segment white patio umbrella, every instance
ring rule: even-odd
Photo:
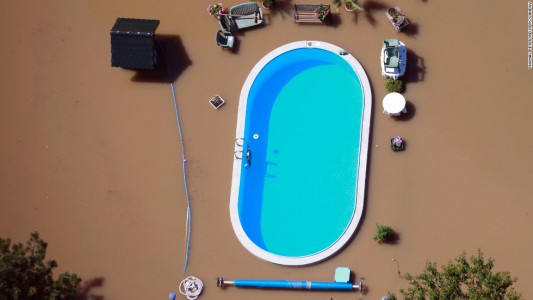
[[[391,115],[400,115],[401,112],[407,112],[405,106],[406,108],[406,102],[405,98],[401,94],[394,92],[386,95],[383,100],[382,105],[383,105],[384,113]]]

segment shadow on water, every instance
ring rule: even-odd
[[[75,299],[76,300],[105,300],[104,296],[100,295],[96,295],[90,292],[95,288],[98,288],[103,286],[104,281],[104,277],[96,277],[91,279],[84,281],[80,283],[77,289],[77,295]]]
[[[275,15],[279,14],[284,21],[285,17],[292,18],[293,18],[293,15],[294,7],[291,0],[275,0],[274,8],[270,10],[269,13],[264,13],[266,14]],[[265,9],[264,12],[266,11]]]
[[[409,22],[411,23],[402,30],[402,31],[405,35],[412,36],[418,35],[419,31],[419,25],[415,23]]]
[[[342,22],[339,14],[337,13],[330,13],[330,15],[329,20],[328,20],[323,23],[327,25],[327,26],[331,26],[335,28],[339,26]],[[319,22],[318,24],[320,24]]]
[[[222,49],[222,50],[230,52],[232,54],[238,54],[240,49],[240,43],[241,43],[239,39],[238,38],[234,36],[234,44],[232,49]]]
[[[192,64],[186,52],[180,37],[176,35],[157,35],[157,41],[158,61],[155,70],[138,70],[132,78],[131,80],[135,82],[141,82],[164,83],[175,82],[179,76],[183,73],[186,68]]]
[[[369,285],[364,285],[362,291],[358,292],[358,298],[356,299],[363,300],[362,295],[366,295],[372,290],[367,286]],[[363,278],[360,279],[364,281],[364,276]]]
[[[399,116],[393,117],[398,121],[408,121],[412,119],[415,116],[416,112],[416,108],[413,103],[409,102],[411,101],[406,101],[406,107],[407,113],[403,113]]]
[[[383,242],[383,244],[388,245],[395,245],[399,244],[400,240],[400,234],[398,232],[394,231],[389,239]]]
[[[418,56],[413,50],[409,49],[407,51],[407,64],[406,73],[403,79],[404,83],[411,83],[420,82],[424,81],[426,72],[426,68],[424,58]]]
[[[388,7],[389,9],[389,6],[381,2],[373,0],[368,0],[363,3],[364,8],[364,12],[363,13],[366,19],[371,25],[374,28],[377,23],[377,21],[374,15],[376,12],[380,13],[384,12]],[[385,18],[384,14],[383,15]]]
[[[270,16],[266,16],[268,17],[263,17],[263,22],[262,24],[258,24],[255,26],[254,26],[247,28],[236,30],[232,31],[232,35],[237,36],[245,36],[247,32],[255,31],[257,30],[261,30],[266,26],[268,26],[268,23],[264,20],[270,20]]]
[[[390,6],[382,2],[374,0],[368,0],[364,2],[364,9],[370,12],[377,11],[383,11],[390,7]]]
[[[355,12],[353,13],[353,17],[352,19],[354,24],[357,24],[359,20],[359,15],[362,14],[366,14],[366,12]],[[373,23],[372,26],[374,26]]]

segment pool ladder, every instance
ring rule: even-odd
[[[236,149],[238,149],[234,151],[234,157],[237,159],[242,160],[245,153],[245,155],[246,161],[244,165],[245,169],[246,168],[250,167],[251,163],[251,151],[246,142],[244,138],[236,138],[235,141]]]

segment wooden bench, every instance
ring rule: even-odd
[[[324,21],[317,17],[315,12],[316,10],[320,5],[303,4],[295,4],[294,19],[296,23],[323,23]],[[330,10],[330,5],[323,5],[329,10]],[[329,13],[326,19],[326,21],[329,17]]]

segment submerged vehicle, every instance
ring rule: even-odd
[[[381,53],[381,60],[382,76],[385,78],[391,78],[395,80],[404,75],[406,70],[407,54],[406,48],[405,44],[397,39],[385,39],[382,46]]]

